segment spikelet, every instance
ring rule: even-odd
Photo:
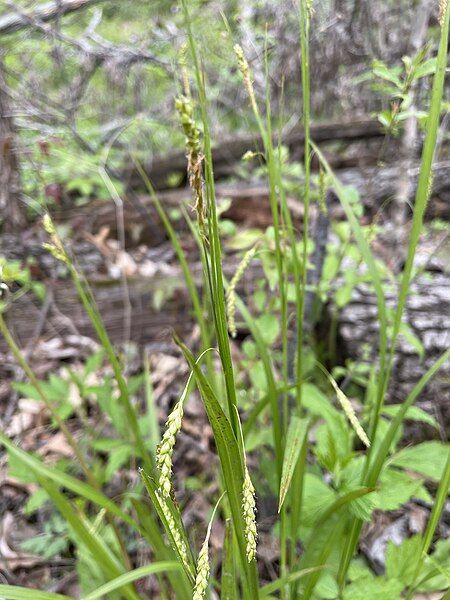
[[[445,26],[444,25],[444,20],[448,3],[448,0],[439,0],[439,22],[441,27]]]
[[[234,51],[236,55],[239,68],[241,72],[243,79],[244,84],[248,94],[253,111],[257,114],[258,110],[251,75],[250,69],[242,48],[238,43],[234,47]]]
[[[165,519],[170,530],[173,538],[174,550],[178,553],[182,560],[185,567],[186,567],[189,571],[190,567],[188,559],[188,554],[186,545],[177,527],[173,516],[165,500],[161,495],[156,492],[156,495]]]
[[[70,260],[60,239],[58,235],[54,224],[49,214],[47,212],[44,216],[42,221],[44,229],[51,239],[51,243],[45,243],[41,245],[53,255],[55,259],[68,265],[70,264]]]
[[[159,490],[162,496],[166,498],[169,496],[171,490],[172,462],[173,452],[177,436],[181,428],[183,415],[183,408],[184,402],[187,396],[191,381],[193,377],[193,373],[191,373],[184,388],[179,400],[168,417],[166,423],[166,428],[161,441],[157,449],[157,464],[159,471]]]
[[[193,600],[203,600],[207,589],[210,570],[209,561],[209,554],[208,550],[209,540],[209,531],[198,556],[196,578],[193,593]]]
[[[172,459],[174,446],[176,441],[176,437],[180,430],[183,416],[183,397],[177,403],[166,421],[166,428],[157,450],[157,465],[160,473],[159,480],[159,486],[160,492],[163,497],[168,497],[171,491],[172,465]]]
[[[255,512],[256,512],[255,490],[250,477],[247,466],[245,464],[244,473],[244,478],[242,490],[242,507],[245,526],[246,546],[246,551],[248,562],[254,560],[256,553],[257,532]]]
[[[187,98],[191,98],[191,92],[189,79],[189,75],[187,67],[187,49],[188,47],[186,42],[182,44],[179,53],[179,57],[178,62],[180,67],[182,83],[183,83],[183,90],[184,94]]]
[[[370,442],[366,433],[360,423],[352,406],[350,401],[347,397],[342,391],[339,387],[334,379],[328,373],[328,378],[336,393],[337,398],[343,409],[347,417],[355,432],[360,439],[366,446],[366,447],[370,447]]]
[[[213,520],[220,502],[225,494],[224,492],[217,502],[215,506],[208,525],[206,536],[198,556],[195,583],[193,593],[193,600],[203,600],[205,596],[208,585],[210,571],[209,558],[209,542]]]
[[[309,14],[309,18],[312,18],[313,14],[314,14],[313,1],[314,0],[306,0],[306,7]]]
[[[237,269],[230,283],[226,297],[226,302],[229,330],[233,338],[236,337],[237,331],[235,319],[236,299],[236,287],[255,254],[258,246],[256,243],[244,256]]]
[[[191,100],[185,96],[179,96],[175,102],[175,107],[179,114],[182,127],[185,134],[186,154],[188,161],[188,165],[187,169],[188,173],[189,183],[194,195],[195,204],[193,209],[196,211],[200,234],[205,241],[207,237],[205,224],[206,214],[206,207],[204,203],[203,192],[202,165],[203,156],[201,152],[200,137],[200,133],[193,118],[193,106]]]

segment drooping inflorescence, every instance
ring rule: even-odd
[[[443,27],[444,23],[444,19],[446,14],[447,4],[448,6],[448,0],[439,0],[439,22],[441,27]]]
[[[181,428],[183,413],[183,396],[177,403],[166,421],[166,428],[157,450],[157,463],[159,470],[159,485],[160,491],[163,497],[169,496],[171,490],[172,466],[173,449],[176,441],[176,437]]]
[[[189,568],[188,554],[186,545],[177,527],[173,516],[164,498],[157,493],[156,492],[157,499],[160,505],[163,515],[167,522],[167,524],[173,538],[174,550],[177,551],[182,560],[185,567]]]
[[[366,447],[370,447],[370,441],[367,435],[359,421],[356,414],[350,401],[345,394],[344,394],[335,381],[330,375],[329,380],[331,384],[335,390],[338,400],[342,407],[347,417],[355,432],[360,439],[365,445]]]
[[[237,43],[234,47],[234,51],[237,57],[238,65],[242,75],[244,84],[246,89],[254,112],[258,112],[256,101],[251,74],[250,68],[247,60],[244,54],[242,47]]]
[[[256,511],[255,490],[251,480],[247,466],[245,465],[243,486],[242,487],[242,507],[245,526],[246,546],[246,552],[248,561],[250,562],[255,559],[256,553],[257,532],[256,521]]]
[[[232,337],[235,337],[237,333],[235,318],[236,300],[236,287],[255,254],[257,249],[257,244],[255,244],[244,256],[237,269],[231,281],[228,289],[226,298],[227,304],[226,302],[228,321],[228,327]]]
[[[194,208],[196,212],[200,233],[206,241],[206,229],[205,225],[206,213],[206,207],[204,202],[203,193],[202,164],[203,156],[201,152],[200,133],[193,118],[194,112],[192,102],[187,96],[179,96],[175,102],[175,106],[179,114],[181,123],[185,136],[186,154],[188,161],[188,171],[189,183],[194,195],[195,204]]]
[[[65,249],[57,233],[56,228],[49,214],[47,212],[43,218],[43,226],[46,232],[49,236],[51,241],[50,243],[44,243],[43,247],[51,253],[54,257],[56,259],[66,264],[70,264],[70,261]]]
[[[208,548],[209,544],[209,532],[208,532],[199,554],[197,564],[197,570],[195,584],[193,594],[193,600],[203,600],[207,589],[210,569],[209,562],[209,552]]]

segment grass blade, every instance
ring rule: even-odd
[[[101,492],[97,490],[88,484],[54,468],[50,468],[38,459],[19,448],[2,433],[0,431],[0,444],[4,445],[11,454],[26,466],[36,473],[40,478],[52,481],[61,486],[105,509],[122,520],[136,530],[139,531],[139,525],[115,503]]]
[[[88,527],[71,504],[48,479],[38,478],[40,484],[45,490],[60,513],[76,537],[89,553],[92,559],[104,573],[108,577],[117,577],[121,575],[124,568],[118,561],[107,545],[103,541],[92,529]],[[123,596],[130,600],[140,600],[139,596],[129,584],[123,588]]]
[[[224,480],[231,511],[235,533],[238,543],[242,567],[246,575],[245,581],[248,587],[249,598],[258,598],[258,586],[255,561],[248,563],[246,553],[246,541],[244,535],[245,530],[241,505],[241,495],[244,478],[244,468],[240,449],[232,428],[215,394],[189,350],[181,341],[176,340],[195,376],[213,433],[222,468]]]
[[[294,415],[292,417],[288,428],[284,453],[283,466],[279,494],[279,501],[278,512],[280,512],[290,486],[294,472],[300,453],[302,446],[306,443],[309,422]]]
[[[223,556],[221,582],[221,600],[238,600],[236,587],[237,579],[233,548],[234,544],[232,523],[231,519],[227,519],[225,523],[225,528],[223,552]]]
[[[119,589],[128,584],[148,576],[153,575],[170,572],[181,571],[181,565],[174,561],[164,561],[146,565],[128,572],[103,585],[96,590],[83,597],[82,600],[96,600],[115,590]]]
[[[55,593],[45,592],[23,587],[0,584],[0,597],[5,600],[73,600],[68,596]]]

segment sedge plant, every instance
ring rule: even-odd
[[[406,262],[400,282],[397,306],[390,329],[383,277],[364,230],[354,212],[346,190],[311,137],[309,37],[314,21],[313,0],[300,0],[299,11],[304,148],[303,183],[299,200],[303,206],[302,235],[296,230],[284,187],[280,140],[273,135],[267,46],[265,53],[266,94],[261,107],[254,88],[250,66],[240,44],[234,44],[237,63],[262,144],[267,172],[273,231],[273,249],[281,338],[279,355],[268,347],[264,333],[247,302],[239,294],[239,282],[252,261],[259,261],[265,250],[263,240],[248,249],[230,281],[224,276],[223,249],[215,188],[207,80],[188,0],[180,0],[187,36],[180,63],[183,92],[174,102],[185,140],[188,178],[196,215],[195,222],[185,215],[202,257],[204,299],[199,292],[177,233],[142,166],[135,160],[178,258],[200,332],[200,351],[197,357],[180,338],[174,336],[189,372],[182,392],[169,415],[162,431],[158,432],[147,359],[144,380],[151,411],[150,431],[144,431],[139,407],[135,404],[119,358],[108,336],[91,289],[63,243],[50,216],[44,218],[48,250],[65,265],[112,369],[118,392],[117,401],[123,423],[116,426],[118,439],[132,448],[132,467],[140,463],[136,485],[121,498],[110,499],[90,461],[97,459],[94,447],[82,447],[49,399],[0,313],[0,330],[11,351],[72,448],[77,467],[72,474],[50,466],[0,433],[0,441],[14,461],[28,469],[66,522],[78,554],[88,555],[96,569],[96,583],[81,596],[86,600],[105,597],[137,600],[142,597],[135,582],[151,575],[157,577],[162,597],[200,600],[211,596],[211,589],[228,600],[322,598],[320,585],[325,581],[342,600],[354,583],[350,567],[358,546],[364,521],[369,520],[373,509],[381,506],[380,489],[399,474],[392,468],[403,423],[424,388],[450,358],[449,349],[425,373],[389,421],[384,418],[384,405],[412,278],[415,257],[431,187],[433,155],[436,143],[446,65],[450,11],[447,2],[440,2],[441,35]],[[367,413],[359,414],[332,374],[318,360],[306,361],[305,297],[308,290],[309,225],[312,196],[311,156],[314,151],[321,165],[320,199],[325,197],[325,175],[343,207],[376,296],[380,326],[377,363],[372,366],[366,395],[371,401]],[[173,459],[187,401],[196,386],[211,427],[220,466],[217,497],[201,546],[196,549],[183,520],[183,511],[177,501],[173,480]],[[262,581],[259,567],[257,514],[259,477],[255,477],[246,447],[260,425],[268,422],[270,431],[269,453],[279,517],[280,567],[276,578],[268,584]],[[237,318],[243,319],[254,344],[264,378],[264,391],[246,413],[239,402],[238,365],[232,357],[230,337],[237,335]],[[427,571],[427,560],[448,492],[450,480],[448,449],[433,509],[413,560],[411,578],[399,588],[409,600],[433,571]],[[0,584],[0,597],[9,599],[64,600],[67,596]],[[225,523],[222,556],[214,557],[209,545],[213,520],[221,516]],[[136,567],[127,540],[143,539],[151,551],[151,563]],[[294,369],[290,369],[289,340],[291,302],[295,321]],[[414,490],[426,497],[427,491],[421,482]],[[221,578],[213,576],[220,558]],[[333,485],[317,474],[326,472]],[[210,349],[217,345],[218,362]]]

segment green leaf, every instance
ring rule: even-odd
[[[426,423],[435,428],[439,430],[439,424],[436,419],[422,409],[418,407],[413,406],[408,409],[404,418],[406,420],[411,420]],[[383,407],[382,413],[386,415],[394,417],[401,408],[402,405],[390,405]]]
[[[380,478],[379,489],[374,493],[373,498],[376,508],[380,510],[387,511],[396,510],[409,501],[412,497],[423,496],[425,489],[422,481],[412,478],[406,473],[390,468],[386,468],[383,472]]]
[[[98,565],[106,577],[118,577],[124,569],[112,552],[109,547],[96,532],[92,526],[88,527],[86,522],[81,517],[71,504],[59,491],[56,486],[47,479],[39,478],[39,483],[46,491],[58,510],[69,526],[77,540],[89,553],[93,561]],[[128,586],[123,589],[123,596],[131,600],[140,600],[134,589]]]
[[[221,464],[227,496],[229,501],[235,532],[240,552],[242,566],[245,569],[250,590],[257,595],[257,579],[255,561],[248,563],[246,555],[246,543],[244,533],[245,529],[241,507],[242,497],[242,488],[244,477],[243,464],[239,447],[229,421],[221,407],[214,392],[188,348],[181,341],[176,340],[195,376],[200,392],[213,432],[215,441]]]
[[[72,600],[69,596],[49,592],[39,591],[34,589],[17,586],[13,586],[0,584],[0,597],[5,600]]]
[[[309,424],[309,422],[293,415],[289,424],[286,441],[279,495],[279,500],[278,513],[280,511],[285,499],[287,493],[289,489],[301,449],[306,440]]]
[[[393,579],[401,581],[405,588],[411,584],[415,571],[417,559],[421,554],[422,538],[419,534],[405,540],[400,545],[396,545],[391,541],[388,542],[386,554],[386,575],[388,579]]]
[[[128,584],[145,577],[161,573],[177,571],[181,571],[181,565],[174,561],[163,561],[144,566],[133,570],[120,576],[109,582],[103,585],[99,588],[86,596],[84,596],[82,600],[96,600],[105,596],[115,590],[119,589]]]
[[[256,323],[266,344],[270,346],[275,342],[280,332],[280,327],[279,320],[276,315],[270,314],[265,314],[256,319]]]
[[[416,472],[436,481],[440,481],[444,470],[448,452],[448,446],[438,441],[428,441],[402,450],[392,459],[391,464]]]
[[[227,519],[225,523],[225,528],[223,552],[223,558],[221,582],[221,600],[237,600],[237,595],[236,582],[237,584],[236,568],[233,551],[233,531],[231,519]]]
[[[33,456],[25,452],[19,448],[7,438],[4,434],[0,432],[0,443],[6,447],[11,456],[13,456],[23,464],[42,478],[48,479],[82,497],[107,510],[138,531],[139,527],[135,521],[128,515],[116,504],[102,493],[91,486],[69,475],[54,468],[48,467],[44,463]]]
[[[343,596],[343,600],[366,600],[369,598],[378,598],[384,600],[399,600],[403,587],[402,583],[394,579],[388,580],[383,577],[361,577],[346,587]]]

